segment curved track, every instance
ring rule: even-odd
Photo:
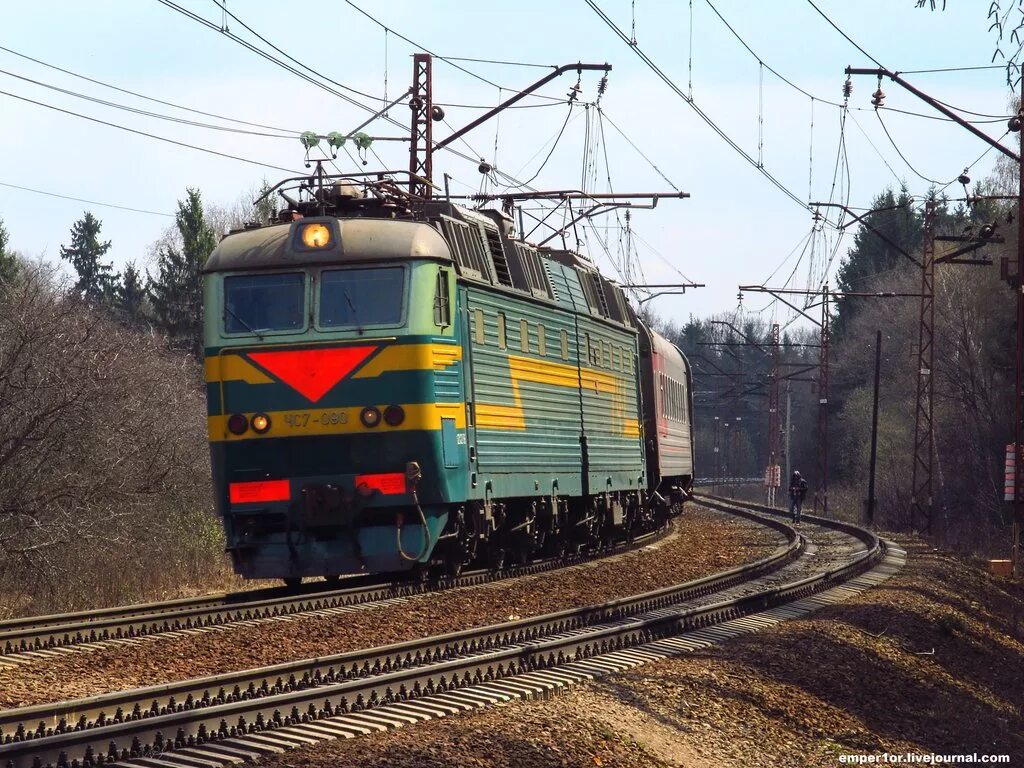
[[[608,548],[565,558],[542,559],[500,571],[475,570],[457,577],[425,582],[410,579],[392,580],[375,576],[353,576],[343,580],[341,588],[324,583],[308,584],[299,589],[276,588],[223,594],[70,613],[22,618],[0,622],[0,669],[38,662],[71,651],[91,650],[119,644],[133,644],[153,639],[216,631],[239,625],[302,615],[331,615],[361,609],[371,604],[378,607],[429,592],[476,585],[504,578],[534,574],[614,555],[650,544],[668,532],[671,524]]]
[[[654,645],[679,642],[700,632],[716,632],[718,626],[738,621],[755,621],[754,616],[832,589],[876,565],[886,554],[886,546],[871,533],[849,525],[808,517],[803,536],[758,506],[703,497],[704,505],[753,519],[786,534],[788,543],[763,560],[703,579],[607,603],[390,646],[75,701],[0,713],[0,763],[22,768],[37,765],[97,765],[120,760],[151,768],[159,763],[194,768],[224,764],[339,735],[352,735],[480,705],[490,699],[528,695],[581,675],[593,677],[614,656],[615,664],[646,659]]]

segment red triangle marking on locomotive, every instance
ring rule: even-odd
[[[347,376],[376,350],[377,346],[347,346],[343,347],[248,353],[248,357],[275,377],[295,390],[314,403],[318,401],[340,381]]]

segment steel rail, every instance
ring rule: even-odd
[[[642,644],[773,607],[837,585],[873,566],[884,554],[883,545],[874,534],[851,525],[807,516],[808,521],[849,534],[864,543],[867,548],[841,566],[780,586],[771,587],[712,604],[602,623],[585,629],[532,640],[527,632],[524,642],[501,648],[487,647],[485,637],[508,631],[505,624],[479,631],[477,646],[464,639],[458,650],[461,656],[389,671],[366,678],[346,679],[307,689],[298,684],[279,693],[247,697],[207,707],[187,709],[132,720],[0,745],[0,762],[19,768],[50,765],[99,765],[107,761],[156,756],[169,749],[199,745],[215,750],[225,740],[340,714],[501,679]],[[731,512],[779,512],[765,507],[702,497],[702,503]]]
[[[477,570],[459,576],[425,583],[410,581],[390,581],[371,576],[355,576],[347,580],[362,586],[340,588],[316,584],[317,590],[296,592],[279,588],[119,607],[74,613],[22,618],[0,623],[0,669],[5,665],[5,656],[43,652],[82,644],[134,639],[175,632],[228,626],[239,622],[265,620],[361,605],[384,600],[409,597],[436,591],[477,585],[501,579],[534,574],[614,555],[642,546],[667,533],[668,525],[626,542],[619,542],[611,548],[560,558],[543,559],[499,571]]]
[[[747,513],[747,518],[779,531],[788,542],[763,559],[696,580],[598,604],[443,635],[350,652],[68,701],[0,711],[0,743],[59,733],[220,703],[248,696],[253,697],[324,684],[340,679],[360,677],[450,657],[454,654],[522,642],[547,635],[580,629],[602,622],[613,621],[718,592],[777,569],[797,558],[803,550],[803,541],[788,526]]]

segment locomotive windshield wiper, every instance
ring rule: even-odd
[[[263,334],[259,331],[253,328],[226,304],[225,305],[225,311],[241,324],[248,332],[255,334],[261,342],[264,338]]]
[[[340,287],[344,298],[352,314],[352,318],[356,326],[356,330],[361,337],[365,333],[359,322],[358,318],[358,314],[354,304],[344,284],[341,284]]]

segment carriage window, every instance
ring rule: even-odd
[[[506,325],[506,321],[504,313],[498,313],[497,316],[498,340],[498,345],[500,349],[507,349]]]
[[[305,283],[303,273],[278,273],[276,274],[246,275],[226,277],[224,281],[224,329],[228,334],[241,333],[258,334],[265,331],[301,330],[305,324]]]
[[[537,328],[538,342],[538,353],[542,356],[546,356],[546,330],[544,324],[538,324]]]
[[[319,325],[326,328],[347,328],[360,329],[367,326],[388,326],[400,324],[402,319],[405,276],[405,270],[400,267],[374,267],[353,269],[327,270],[321,273]]]
[[[524,319],[520,321],[520,348],[522,352],[527,353],[530,351],[529,338],[529,329],[527,320]]]
[[[566,330],[560,330],[560,348],[561,356],[563,360],[568,360],[569,358],[568,335]]]
[[[483,345],[486,343],[485,334],[485,328],[483,311],[480,309],[474,309],[474,330],[475,342],[479,345]]]

